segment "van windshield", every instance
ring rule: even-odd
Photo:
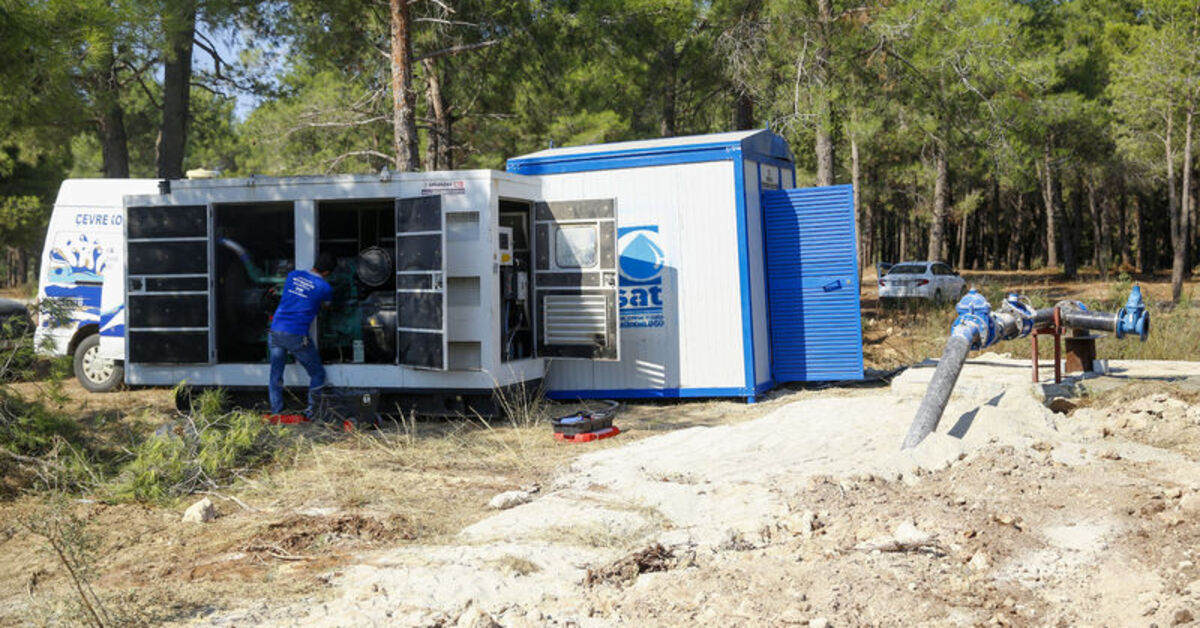
[[[926,265],[920,264],[903,264],[892,267],[887,274],[889,275],[910,274],[924,274],[926,271]]]

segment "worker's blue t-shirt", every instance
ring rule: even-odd
[[[270,330],[297,335],[307,335],[311,323],[320,309],[321,303],[332,299],[332,288],[322,277],[307,270],[295,270],[288,274],[284,287],[281,301],[275,312]]]

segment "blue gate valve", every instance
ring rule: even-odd
[[[991,307],[986,298],[975,289],[970,289],[960,300],[956,306],[956,310],[959,315],[953,323],[951,334],[963,337],[971,342],[971,349],[976,350],[989,346],[997,341],[996,326],[991,313]]]
[[[1147,339],[1150,329],[1149,314],[1146,310],[1142,297],[1140,286],[1134,285],[1132,288],[1126,304],[1119,314],[1116,329],[1116,336],[1119,340],[1127,334],[1137,334],[1142,342]]]

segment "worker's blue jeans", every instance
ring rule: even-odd
[[[277,414],[283,411],[283,377],[288,354],[293,355],[298,363],[306,370],[310,378],[308,404],[305,414],[311,416],[314,410],[315,394],[326,385],[326,374],[315,345],[307,335],[298,335],[275,331],[271,331],[269,335],[270,364],[269,395],[271,412]]]

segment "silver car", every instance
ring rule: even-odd
[[[900,299],[925,299],[933,301],[937,305],[956,300],[965,292],[966,282],[944,262],[919,261],[899,263],[891,267],[889,271],[878,280],[879,295],[881,302],[887,303]]]

